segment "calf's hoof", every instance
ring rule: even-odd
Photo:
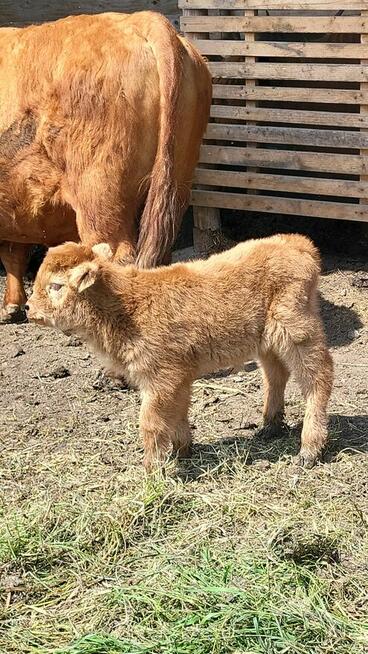
[[[296,457],[294,457],[294,461],[297,465],[305,468],[306,469],[311,469],[316,465],[320,458],[318,454],[302,449]]]
[[[19,323],[26,322],[27,318],[24,309],[19,305],[9,304],[4,307],[0,309],[0,324]]]
[[[144,454],[143,462],[146,473],[149,474],[157,472],[164,471],[165,467],[168,463],[170,458],[170,453],[166,448],[160,451],[157,451],[153,454],[152,452]]]
[[[177,457],[177,458],[181,460],[190,459],[192,456],[192,450],[193,452],[192,444],[186,444],[188,445],[177,446],[173,446],[173,455]]]
[[[263,439],[267,441],[272,440],[286,436],[289,432],[288,427],[286,423],[282,421],[275,421],[266,424],[260,429],[259,434]]]

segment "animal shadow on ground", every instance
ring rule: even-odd
[[[299,450],[302,425],[301,421],[296,425],[286,429],[281,437],[266,441],[262,436],[262,429],[257,429],[252,436],[236,436],[229,438],[219,439],[211,443],[194,443],[192,458],[182,462],[179,471],[179,475],[185,483],[194,481],[204,474],[219,475],[226,471],[230,471],[238,464],[252,465],[261,469],[267,469],[270,465],[290,456],[295,456]],[[337,414],[331,414],[329,428],[329,440],[323,456],[323,463],[327,464],[336,461],[343,452],[347,452],[351,454],[368,453],[368,415],[352,416]]]
[[[321,316],[324,324],[329,347],[340,347],[351,342],[351,337],[348,335],[355,330],[359,330],[363,327],[363,323],[357,313],[350,307],[342,305],[338,305],[326,299],[320,294]]]

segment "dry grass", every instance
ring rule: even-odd
[[[147,651],[160,654],[285,653],[361,654],[368,645],[367,595],[368,583],[368,546],[366,476],[366,456],[343,453],[334,464],[320,466],[307,474],[291,465],[288,457],[264,470],[246,463],[248,447],[232,446],[232,457],[228,446],[200,449],[192,463],[185,464],[180,472],[172,465],[165,476],[145,477],[139,464],[125,469],[122,450],[112,466],[105,463],[107,455],[122,448],[117,441],[103,442],[88,432],[83,443],[72,439],[60,449],[50,437],[45,451],[45,438],[32,439],[15,450],[11,440],[5,441],[2,465],[4,482],[11,491],[2,497],[0,528],[0,558],[2,566],[2,609],[0,635],[0,651],[9,654],[140,654]],[[126,437],[133,442],[135,429],[128,424]]]

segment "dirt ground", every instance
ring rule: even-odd
[[[99,363],[83,344],[59,333],[27,324],[1,325],[0,358],[1,393],[0,398],[0,436],[12,447],[42,448],[46,456],[48,448],[62,449],[71,438],[82,447],[90,429],[105,443],[107,452],[101,452],[107,464],[115,462],[120,466],[130,465],[132,461],[140,463],[142,448],[137,436],[139,399],[136,392],[126,390],[101,375]],[[336,377],[330,409],[333,435],[326,456],[337,456],[342,449],[368,450],[368,419],[367,415],[368,385],[368,288],[364,286],[365,262],[359,259],[351,260],[330,256],[325,258],[321,289],[322,312],[335,364]],[[261,418],[263,392],[260,371],[249,366],[246,370],[234,375],[220,376],[199,380],[194,387],[191,417],[198,449],[206,443],[252,441],[251,455],[259,458],[261,448],[262,458],[273,460],[273,447],[266,451],[255,437]],[[291,381],[288,391],[288,417],[290,425],[299,425],[303,412],[298,390]],[[126,435],[127,424],[135,425],[129,441]],[[118,451],[111,452],[110,437],[118,446]],[[0,278],[0,288],[3,292],[4,278]],[[298,448],[296,438],[291,450]]]

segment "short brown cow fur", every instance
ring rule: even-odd
[[[139,12],[131,14],[110,13],[74,16],[50,23],[22,28],[0,28],[0,256],[7,273],[7,284],[0,323],[22,318],[21,306],[26,299],[22,281],[30,244],[57,245],[66,241],[79,240],[91,246],[102,241],[110,244],[120,261],[136,261],[140,267],[152,267],[169,261],[171,247],[188,203],[194,169],[198,159],[201,140],[207,124],[211,100],[211,78],[207,65],[195,47],[179,35],[165,17],[155,12]]]
[[[319,313],[317,291],[320,268],[319,253],[309,239],[298,235],[278,235],[269,238],[249,241],[207,259],[148,270],[142,270],[132,265],[123,268],[104,257],[102,243],[93,250],[70,242],[50,250],[38,273],[28,309],[28,319],[79,335],[114,369],[140,390],[142,397],[140,430],[144,443],[146,468],[150,469],[156,461],[164,461],[171,448],[180,455],[187,456],[192,448],[188,416],[192,381],[202,375],[223,368],[238,366],[251,359],[257,359],[262,367],[265,387],[264,426],[270,436],[281,429],[284,413],[284,391],[290,372],[296,379],[307,401],[299,457],[300,463],[308,467],[314,464],[321,453],[327,437],[327,407],[333,379],[333,367]]]

